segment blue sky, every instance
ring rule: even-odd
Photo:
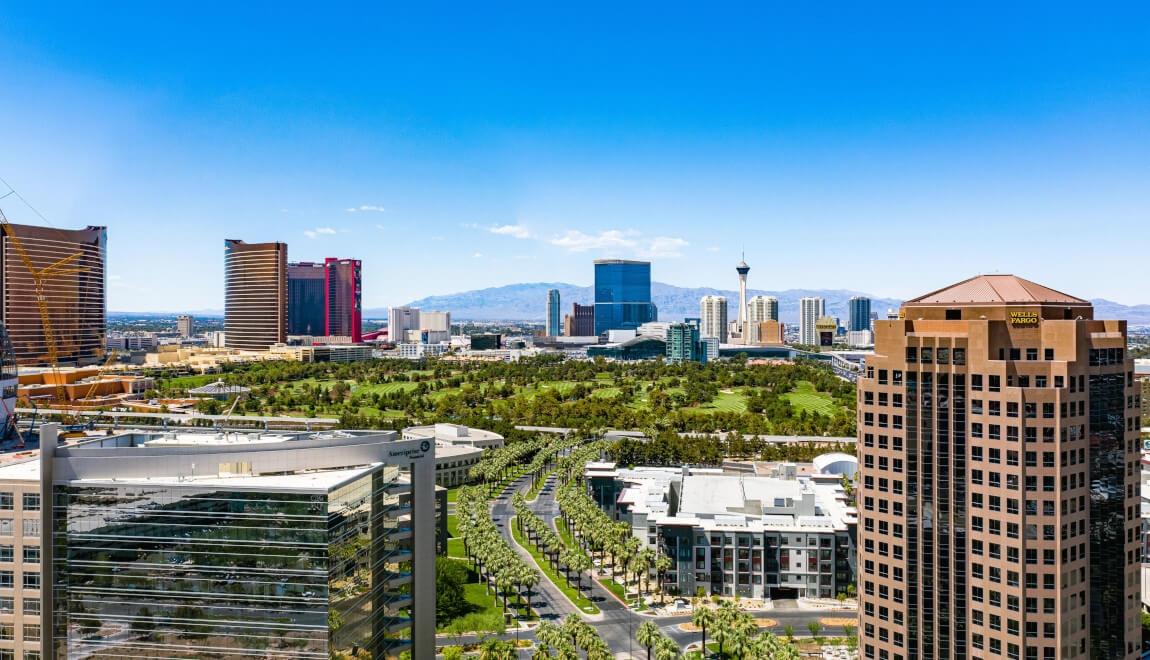
[[[591,282],[591,259],[604,256],[650,257],[657,280],[685,286],[734,286],[733,265],[745,249],[754,288],[849,288],[892,297],[912,296],[979,272],[1014,272],[1078,295],[1146,304],[1150,226],[1150,5],[1129,1],[1095,12],[1080,4],[966,3],[942,10],[919,3],[794,7],[799,4],[547,3],[370,4],[186,3],[56,3],[6,3],[0,23],[0,173],[58,227],[108,225],[111,310],[221,309],[223,239],[287,241],[292,259],[363,258],[366,306],[402,303],[426,295],[525,281]],[[0,203],[13,221],[34,221],[36,216],[10,197]]]

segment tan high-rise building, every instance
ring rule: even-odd
[[[1137,658],[1140,646],[1138,440],[1140,394],[1134,385],[1132,361],[1126,357],[1126,322],[1094,319],[1091,303],[1007,274],[977,277],[906,302],[899,319],[876,321],[876,346],[858,386],[860,648],[863,658],[945,660],[953,658],[1092,659]]]
[[[35,282],[13,240],[14,234],[36,271],[48,269],[51,274],[43,278],[42,288],[56,348],[59,364],[84,365],[100,361],[105,349],[106,321],[106,228],[92,226],[77,231],[45,227],[7,224],[0,228],[0,322],[6,326],[18,365],[41,366],[51,364],[48,338],[37,301]]]
[[[229,239],[225,241],[226,296],[225,301],[225,343],[228,348],[255,351],[266,351],[272,344],[285,342],[287,333],[287,244],[278,242],[249,244],[242,241]]]

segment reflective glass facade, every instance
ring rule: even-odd
[[[410,509],[400,502],[408,487],[399,481],[399,468],[387,465],[326,492],[278,492],[235,490],[189,485],[56,486],[53,519],[55,572],[53,621],[57,657],[154,657],[177,658],[227,657],[328,658],[337,650],[365,649],[380,659],[406,648],[410,620],[402,608],[411,604],[405,593],[410,581],[409,523],[402,521]]]
[[[225,341],[228,348],[255,351],[267,350],[272,344],[285,342],[286,338],[288,317],[287,288],[287,245],[283,243],[269,243],[249,244],[241,240],[225,240]]]
[[[595,265],[595,334],[601,334],[609,330],[622,329],[637,329],[640,324],[657,320],[657,310],[651,299],[651,270],[649,262],[620,260],[596,260]]]
[[[0,321],[6,326],[19,364],[31,366],[50,365],[48,340],[37,301],[37,286],[16,245],[17,240],[34,269],[42,270],[55,265],[60,268],[40,283],[51,321],[59,363],[82,365],[98,362],[104,351],[106,330],[106,274],[105,269],[107,234],[104,226],[75,230],[8,224],[0,229]]]
[[[289,264],[287,277],[288,289],[288,333],[294,335],[322,335],[325,331],[325,269],[321,264],[311,263]]]

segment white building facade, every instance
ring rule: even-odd
[[[700,336],[704,338],[716,338],[721,343],[726,343],[728,339],[728,302],[726,297],[709,295],[703,297],[700,301]]]
[[[800,301],[799,343],[809,345],[818,345],[818,334],[816,328],[816,324],[819,318],[825,316],[825,300],[820,297],[802,297]]]

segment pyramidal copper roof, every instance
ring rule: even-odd
[[[907,304],[966,304],[977,303],[1000,304],[1052,304],[1089,305],[1088,301],[1060,292],[1017,276],[1006,274],[993,274],[991,275],[979,275],[908,301]]]

